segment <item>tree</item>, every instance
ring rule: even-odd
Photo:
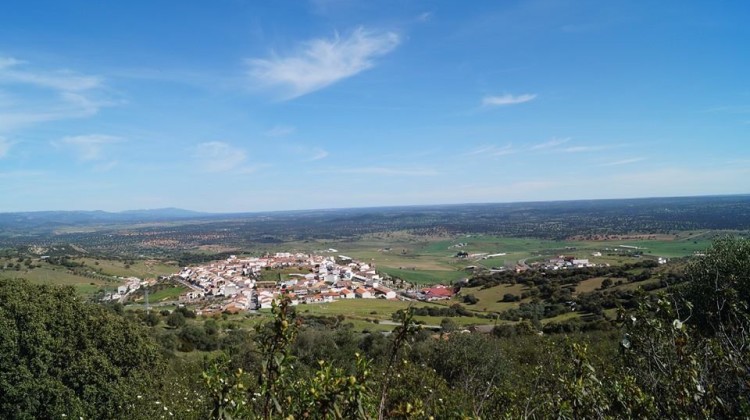
[[[83,302],[72,287],[63,288],[43,285],[32,285],[24,281],[0,280],[0,413],[9,418],[129,418],[128,409],[137,403],[137,395],[144,395],[153,387],[163,365],[157,348],[142,327],[98,305]]]
[[[455,331],[459,328],[458,324],[450,318],[443,318],[440,324],[442,331],[447,332],[451,332]]]
[[[161,317],[153,312],[150,312],[143,317],[144,321],[148,326],[153,327],[158,325],[161,321]]]
[[[463,301],[464,303],[472,305],[478,303],[479,301],[478,297],[477,299],[473,294],[468,294],[463,297]]]
[[[691,304],[682,310],[691,312],[691,321],[703,335],[728,337],[737,335],[744,330],[746,335],[750,328],[750,253],[750,239],[727,237],[715,241],[703,256],[693,260],[687,271],[688,281],[684,289],[684,300]],[[737,343],[741,347],[747,347],[750,342]]]
[[[672,293],[662,293],[657,298],[642,297],[639,309],[624,318],[626,332],[622,344],[626,371],[633,376],[640,387],[655,397],[659,412],[669,417],[744,418],[750,416],[750,404],[747,397],[750,393],[750,343],[747,335],[750,330],[750,315],[747,302],[750,297],[750,239],[723,238],[716,241],[704,255],[692,261],[686,272],[687,282],[672,289]]]
[[[184,316],[181,312],[177,311],[173,311],[167,318],[166,323],[171,327],[175,328],[179,328],[185,325],[186,321]]]

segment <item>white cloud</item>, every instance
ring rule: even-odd
[[[4,158],[8,153],[10,149],[14,144],[8,140],[2,137],[0,137],[0,158]]]
[[[0,70],[1,70],[22,64],[24,63],[23,61],[15,59],[16,58],[10,57],[0,57]]]
[[[25,67],[25,62],[9,57],[0,57],[0,83],[5,84],[24,84],[64,91],[81,91],[90,90],[101,86],[102,82],[100,77],[87,75],[83,75],[67,70],[45,71],[33,71],[26,69],[18,69]]]
[[[646,160],[646,158],[644,157],[638,157],[634,158],[623,159],[615,161],[614,161],[601,164],[600,166],[616,166],[629,164],[638,162]]]
[[[269,137],[282,137],[287,136],[293,134],[296,130],[296,128],[292,126],[277,125],[266,131],[264,134]]]
[[[0,179],[5,178],[11,178],[15,179],[17,178],[22,179],[32,177],[37,177],[42,176],[47,174],[42,171],[34,171],[22,170],[20,171],[0,172]]]
[[[274,55],[264,59],[257,58],[247,60],[250,75],[258,86],[279,89],[283,100],[292,99],[326,87],[341,80],[355,75],[374,66],[374,58],[387,54],[397,47],[401,39],[395,32],[374,32],[359,28],[344,38],[337,33],[332,39],[319,38],[303,42],[297,52],[283,56]]]
[[[516,152],[513,148],[511,144],[501,147],[492,145],[484,146],[474,149],[464,154],[466,156],[503,156],[515,153]]]
[[[244,150],[223,142],[215,141],[198,144],[193,149],[193,157],[197,160],[197,164],[204,172],[225,172],[237,169],[246,161],[247,156]]]
[[[310,161],[314,161],[323,159],[330,155],[329,154],[326,150],[325,150],[318,148],[314,148],[312,151],[311,155],[308,160]]]
[[[107,172],[115,168],[119,163],[119,162],[115,160],[111,160],[113,161],[110,161],[94,165],[93,170],[96,172]]]
[[[544,150],[551,149],[563,144],[567,143],[571,138],[564,138],[560,139],[554,138],[549,141],[537,144],[531,147],[531,150]]]
[[[91,135],[69,136],[65,137],[58,141],[53,143],[55,146],[71,149],[77,156],[80,161],[91,161],[105,159],[104,149],[107,145],[121,141],[121,139],[113,136],[98,134],[89,134]]]
[[[257,164],[255,165],[243,166],[237,170],[238,175],[239,174],[252,174],[257,172],[262,169],[273,166],[269,164]]]
[[[347,174],[366,174],[390,176],[433,176],[438,175],[438,172],[432,169],[414,168],[406,168],[378,167],[360,167],[356,168],[344,168],[333,171],[333,172]]]
[[[528,102],[533,100],[538,96],[535,94],[523,94],[515,96],[511,94],[506,94],[498,96],[485,96],[482,100],[482,104],[486,106],[502,106],[518,104]]]
[[[0,86],[6,86],[7,90],[3,94],[3,100],[0,104],[0,127],[6,131],[17,127],[49,121],[89,117],[95,115],[102,107],[114,105],[111,101],[103,100],[105,87],[100,77],[80,74],[67,70],[44,71],[32,68],[25,62],[10,57],[0,57]]]
[[[288,144],[281,147],[288,153],[300,156],[303,160],[308,161],[314,161],[323,159],[329,156],[329,152],[319,147],[313,147],[300,144]]]
[[[573,146],[562,149],[563,152],[572,153],[591,152],[611,149],[620,146],[618,145],[595,145],[593,146]]]
[[[432,20],[433,16],[433,13],[431,12],[424,12],[417,16],[417,20],[421,22],[426,22]]]

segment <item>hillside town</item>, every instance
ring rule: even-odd
[[[198,304],[202,302],[208,304],[206,311],[219,310],[234,313],[251,310],[271,308],[274,301],[285,295],[291,299],[292,305],[322,303],[327,303],[342,299],[391,299],[431,301],[449,299],[453,296],[453,288],[449,286],[434,286],[422,289],[414,289],[402,281],[398,290],[390,279],[381,277],[373,265],[343,255],[327,256],[298,253],[281,252],[261,257],[238,257],[233,255],[225,260],[192,267],[184,267],[172,279],[190,289],[179,298],[184,303]]]

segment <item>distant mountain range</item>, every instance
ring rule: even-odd
[[[302,224],[297,229],[310,229],[312,225],[326,225],[326,229],[353,224],[361,227],[363,223],[386,225],[399,221],[401,228],[408,226],[424,228],[431,226],[460,224],[459,230],[491,221],[502,225],[512,222],[533,225],[556,222],[555,229],[585,221],[596,224],[595,220],[632,224],[634,229],[649,227],[660,231],[669,225],[671,229],[746,229],[750,224],[750,194],[718,196],[585,200],[537,202],[405,206],[236,213],[207,213],[175,208],[148,209],[117,212],[93,211],[47,211],[0,213],[0,235],[25,235],[52,231],[67,227],[108,226],[155,222],[203,221],[210,222],[233,220],[243,222],[262,223],[271,229],[271,221],[295,221]]]
[[[145,222],[154,221],[163,221],[198,218],[212,216],[211,214],[176,208],[132,210],[118,212],[107,212],[99,210],[91,211],[47,211],[0,213],[0,228],[24,226],[32,228],[48,227],[70,225],[78,225]]]

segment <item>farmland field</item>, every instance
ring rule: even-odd
[[[175,265],[153,260],[135,260],[131,265],[123,261],[104,259],[82,258],[75,261],[86,263],[88,267],[105,275],[124,277],[134,276],[142,279],[149,278],[153,278],[160,275],[167,275],[175,273],[180,269]]]
[[[526,287],[520,284],[512,285],[500,285],[484,289],[480,287],[471,288],[465,287],[461,289],[461,296],[472,295],[479,299],[478,303],[471,305],[465,307],[470,310],[486,312],[499,312],[518,307],[521,302],[502,302],[504,294],[513,294],[519,297]],[[460,300],[457,297],[455,301]]]
[[[433,270],[413,270],[407,269],[385,268],[382,267],[378,270],[394,277],[400,278],[410,283],[422,285],[439,284],[451,284],[456,281],[467,277],[468,274],[464,272],[443,270],[439,271]]]
[[[11,270],[0,270],[0,279],[25,279],[32,283],[38,284],[57,285],[72,286],[81,294],[87,296],[95,293],[102,288],[107,288],[111,289],[116,288],[119,283],[115,281],[107,281],[97,278],[90,278],[74,274],[61,267],[49,267],[43,266],[30,269],[23,269],[19,271]]]

